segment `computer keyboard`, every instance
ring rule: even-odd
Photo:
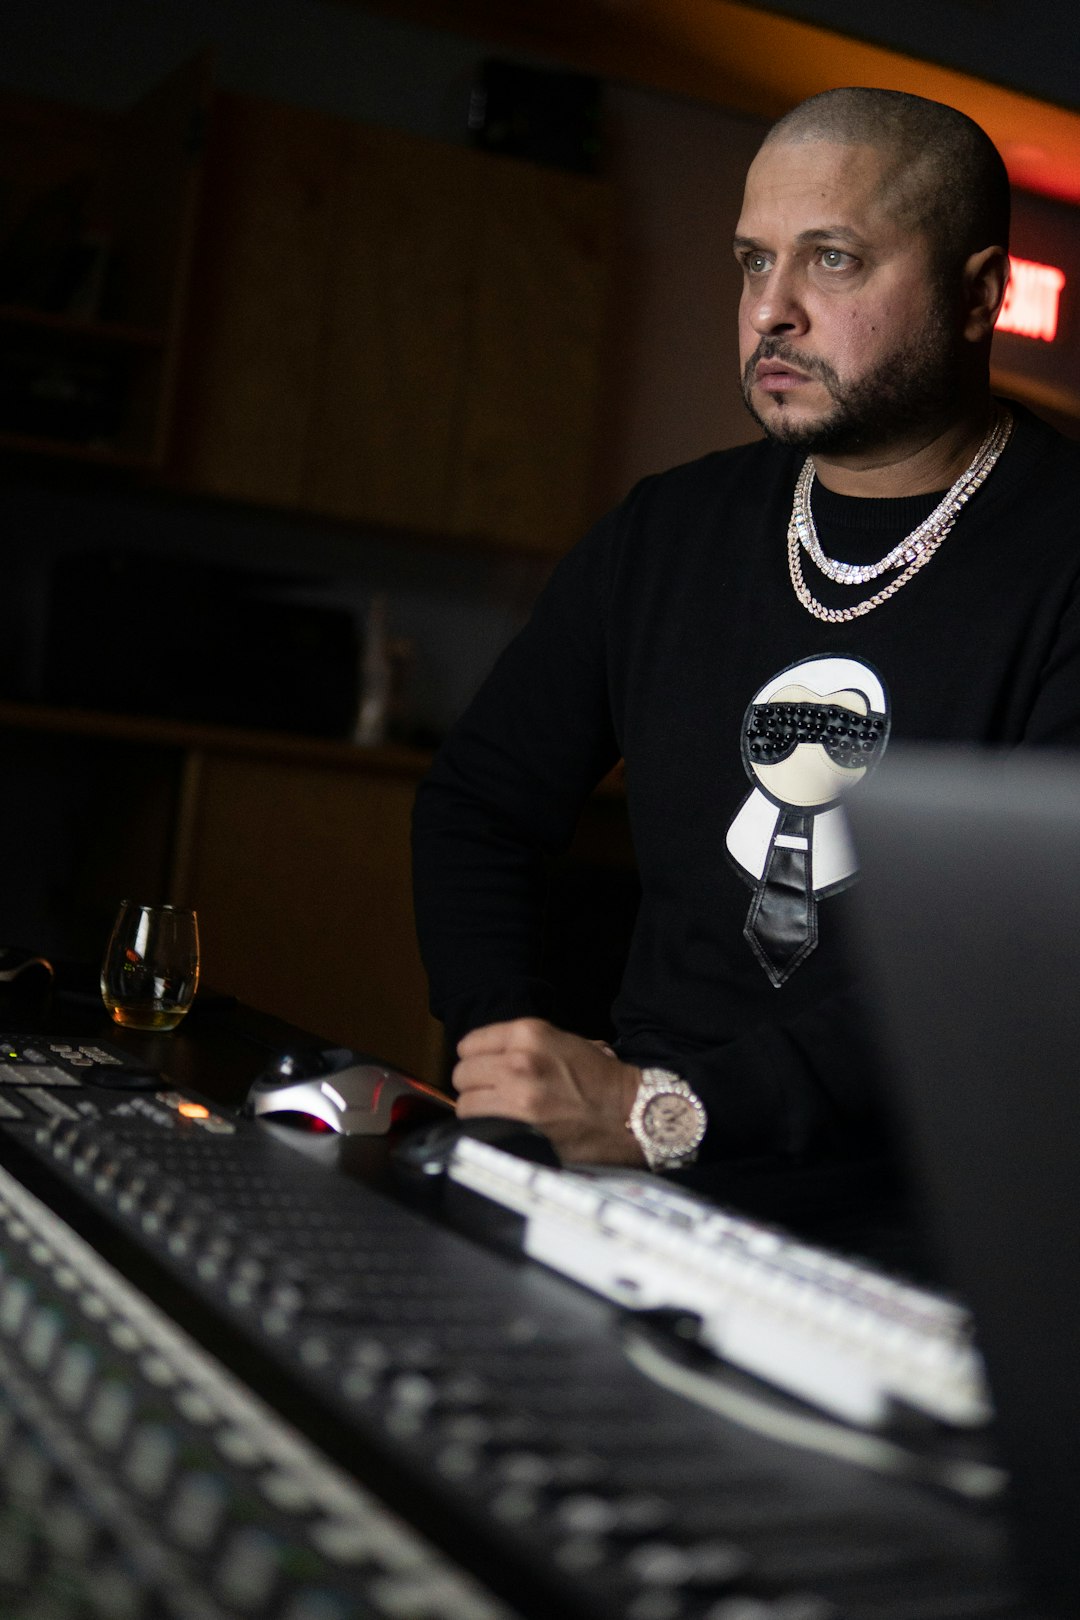
[[[902,1407],[962,1428],[982,1427],[991,1417],[989,1396],[968,1313],[958,1304],[851,1259],[802,1243],[780,1231],[705,1202],[653,1177],[622,1172],[557,1170],[525,1161],[482,1141],[464,1137],[456,1146],[447,1171],[452,1181],[524,1217],[524,1252],[619,1304],[635,1310],[678,1309],[699,1317],[698,1341],[723,1359],[847,1421],[871,1428],[886,1428]]]

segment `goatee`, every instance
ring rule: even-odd
[[[955,337],[942,312],[910,342],[901,345],[864,375],[845,383],[827,360],[804,354],[781,338],[763,338],[743,369],[742,390],[746,407],[771,440],[809,452],[843,454],[875,450],[947,416],[961,383],[961,365]],[[816,419],[789,417],[782,394],[767,419],[752,403],[753,380],[757,365],[766,358],[785,362],[821,384],[832,402]]]

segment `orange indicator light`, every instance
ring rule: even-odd
[[[178,1104],[177,1110],[180,1115],[189,1119],[207,1119],[211,1116],[209,1109],[198,1103],[184,1101]]]
[[[1060,296],[1066,281],[1065,273],[1059,268],[1013,257],[1011,261],[1011,275],[996,329],[1052,343],[1057,332]]]

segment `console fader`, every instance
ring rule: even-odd
[[[1001,1526],[994,1516],[752,1434],[656,1385],[626,1360],[612,1309],[540,1268],[491,1251],[364,1183],[300,1153],[275,1130],[168,1089],[127,1095],[80,1081],[77,1052],[27,1053],[13,1044],[0,1085],[3,1172],[0,1241],[0,1430],[9,1495],[0,1524],[11,1589],[34,1592],[23,1610],[11,1599],[3,1614],[36,1616],[45,1590],[58,1617],[328,1620],[374,1615],[423,1620],[1020,1620]],[[71,1227],[82,1227],[116,1264],[90,1249]]]

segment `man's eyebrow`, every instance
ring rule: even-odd
[[[850,245],[861,248],[865,246],[865,239],[849,226],[833,225],[808,229],[800,233],[795,239],[796,245],[807,246],[822,242],[844,242]],[[734,235],[732,248],[736,251],[744,251],[760,248],[763,244],[756,238]]]
[[[843,241],[855,246],[865,246],[864,239],[850,227],[842,225],[832,225],[805,230],[797,235],[796,242],[801,245],[809,245],[824,241]]]

